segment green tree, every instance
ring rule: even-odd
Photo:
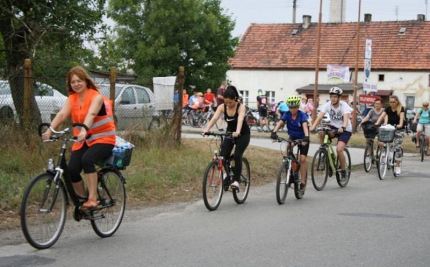
[[[28,58],[33,59],[37,57],[39,50],[42,54],[44,50],[44,45],[56,45],[60,50],[62,46],[66,47],[73,44],[82,43],[83,39],[93,35],[97,30],[96,26],[101,22],[105,0],[69,0],[65,1],[27,0],[0,0],[0,33],[3,37],[5,50],[6,63],[5,76],[9,81],[11,86],[14,103],[19,115],[22,116],[23,104],[23,74],[22,72],[24,59]],[[36,102],[32,100],[31,109],[33,114],[38,114]]]
[[[185,66],[187,86],[192,84],[203,90],[206,86],[217,87],[221,81],[225,79],[225,74],[228,69],[228,59],[233,56],[234,50],[238,42],[237,38],[232,38],[231,33],[235,24],[220,6],[220,0],[159,0],[155,1],[149,0],[110,0],[108,14],[117,23],[116,32],[118,37],[116,43],[122,54],[139,78],[139,82],[148,85],[152,83],[152,77],[157,76],[175,75],[179,65]]]

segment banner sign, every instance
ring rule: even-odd
[[[379,98],[378,96],[370,95],[359,95],[359,103],[362,104],[373,104],[377,98],[378,100]]]
[[[366,92],[376,92],[377,90],[377,84],[373,83],[364,82],[363,85],[363,90]]]
[[[328,64],[327,67],[327,72],[328,80],[333,79],[339,79],[343,81],[344,82],[349,82],[350,80],[350,74],[349,67],[345,65]]]

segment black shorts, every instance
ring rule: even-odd
[[[267,106],[261,105],[263,106],[259,106],[258,110],[260,118],[263,117],[263,118],[267,117],[268,111]]]
[[[305,156],[307,156],[309,149],[310,145],[309,141],[306,145],[298,145],[299,150],[299,154]],[[299,138],[291,138],[291,140],[295,140]]]
[[[346,144],[348,144],[348,142],[351,137],[352,133],[347,131],[345,131],[341,133],[338,133],[337,138],[338,138],[338,142],[341,141]],[[338,128],[331,126],[329,127],[333,129],[335,130],[338,130]]]

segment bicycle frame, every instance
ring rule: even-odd
[[[287,142],[287,151],[286,155],[283,155],[283,161],[284,167],[288,162],[287,177],[287,184],[291,183],[290,182],[291,172],[292,166],[291,162],[294,160],[298,161],[299,166],[299,170],[297,171],[300,171],[300,164],[299,160],[300,154],[300,149],[297,147],[297,151],[295,155],[294,152],[294,147],[295,147],[298,145],[292,141],[284,139],[279,138],[278,140],[282,142]]]
[[[337,156],[333,149],[332,145],[332,141],[331,138],[328,133],[328,130],[324,130],[324,140],[322,145],[321,146],[325,148],[328,153],[328,162],[331,169],[334,174],[336,172],[336,168],[334,160],[338,159],[337,158]]]

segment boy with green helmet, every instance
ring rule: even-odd
[[[300,146],[299,144],[300,156],[300,164],[301,190],[303,191],[306,186],[307,178],[307,165],[306,161],[309,148],[309,138],[308,119],[308,115],[304,112],[299,109],[301,97],[297,96],[291,96],[287,98],[286,102],[290,110],[286,112],[273,130],[271,134],[271,139],[277,140],[278,138],[276,132],[280,129],[286,124],[288,130],[289,138],[293,140],[302,139],[304,140]]]

